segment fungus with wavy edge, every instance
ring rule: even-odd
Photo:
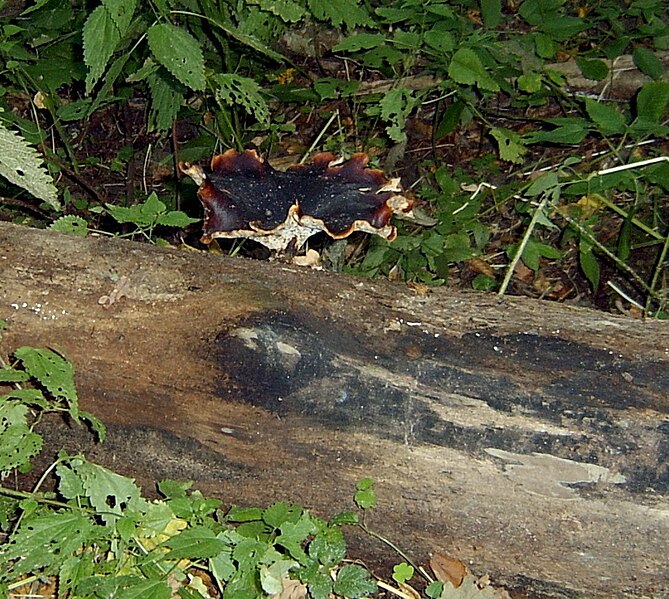
[[[199,185],[198,194],[204,208],[204,220],[202,242],[207,244],[217,238],[250,238],[272,250],[285,251],[289,246],[299,249],[310,236],[322,231],[334,239],[343,239],[357,231],[379,235],[391,241],[398,234],[390,221],[394,214],[410,218],[413,202],[401,195],[399,179],[387,179],[381,171],[367,167],[368,157],[364,154],[356,154],[347,160],[336,160],[331,153],[319,153],[309,164],[290,167],[287,171],[277,171],[253,150],[244,151],[228,150],[223,154],[214,156],[211,162],[211,171],[207,174],[200,166],[181,162],[178,167]]]

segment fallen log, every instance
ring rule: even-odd
[[[422,295],[402,285],[302,269],[288,265],[227,258],[99,238],[84,239],[0,223],[0,317],[11,324],[2,341],[4,353],[22,345],[49,346],[60,351],[75,363],[82,407],[100,417],[109,427],[109,440],[97,446],[85,432],[51,422],[50,438],[138,480],[149,490],[153,481],[168,478],[195,480],[197,487],[230,503],[261,505],[280,500],[299,502],[325,518],[350,507],[356,480],[367,475],[377,481],[379,503],[368,524],[424,564],[431,552],[446,552],[464,559],[473,571],[533,597],[660,597],[669,595],[666,555],[669,530],[669,330],[666,323],[639,321],[555,303],[437,289]],[[398,557],[360,537],[352,536],[353,553],[394,562]]]

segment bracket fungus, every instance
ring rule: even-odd
[[[217,238],[250,238],[272,250],[284,251],[289,247],[299,249],[310,236],[322,231],[334,239],[346,238],[356,231],[377,234],[391,241],[398,234],[390,221],[393,214],[411,218],[412,201],[402,196],[399,179],[386,179],[382,172],[367,167],[368,157],[364,154],[356,154],[347,160],[336,160],[331,153],[321,153],[315,156],[310,164],[293,166],[286,171],[277,171],[253,150],[244,151],[228,150],[223,154],[214,156],[211,162],[211,172],[207,173],[199,166],[181,162],[178,167],[199,185],[198,194],[204,208],[203,243],[208,243]]]

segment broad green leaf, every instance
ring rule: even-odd
[[[204,68],[204,60],[200,44],[189,32],[182,28],[169,23],[159,23],[151,27],[147,33],[148,43],[154,58],[161,64],[179,81],[184,85],[196,91],[203,91],[206,83]]]
[[[386,36],[381,34],[360,33],[351,35],[343,39],[343,40],[333,47],[333,51],[338,52],[346,51],[351,52],[356,52],[360,50],[368,50],[386,44]]]
[[[8,367],[2,367],[0,370],[0,382],[25,382],[30,378],[29,374],[23,371],[16,370],[12,368]]]
[[[166,581],[151,579],[153,580],[139,580],[134,584],[126,586],[113,595],[115,599],[169,599],[175,595]]]
[[[257,82],[252,79],[238,75],[229,73],[216,75],[212,79],[216,86],[215,97],[219,104],[224,108],[237,107],[243,108],[246,112],[253,115],[260,124],[269,125],[270,113],[267,103],[261,94],[261,89]]]
[[[79,552],[82,547],[89,542],[94,530],[94,525],[87,516],[77,510],[69,512],[56,512],[34,516],[24,519],[19,527],[4,544],[1,558],[4,563],[5,574],[16,576],[22,574],[30,574],[40,571],[46,574],[56,574],[65,559]]]
[[[359,26],[366,27],[374,27],[374,22],[370,17],[364,4],[360,5],[359,1],[353,0],[307,0],[307,4],[311,12],[316,19],[328,21],[337,28],[344,23],[349,30]]]
[[[499,86],[489,74],[486,70],[477,54],[472,50],[468,48],[460,48],[453,56],[448,69],[449,76],[457,83],[469,85],[476,85],[481,89],[494,92],[499,91]]]
[[[426,44],[438,52],[444,55],[453,51],[456,46],[455,38],[449,31],[433,30],[435,29],[424,32],[423,39]]]
[[[532,197],[542,194],[559,186],[557,173],[553,171],[550,171],[535,179],[525,192],[525,195]]]
[[[85,237],[88,233],[88,224],[86,220],[81,217],[74,215],[67,215],[62,217],[61,217],[52,223],[49,227],[49,229],[62,233],[76,236]]]
[[[217,537],[213,531],[203,526],[193,526],[171,537],[162,544],[170,549],[167,557],[174,560],[183,558],[192,559],[212,558],[229,549],[229,543],[222,539]]]
[[[103,0],[103,5],[107,10],[111,19],[117,27],[121,37],[125,36],[135,11],[137,0]]]
[[[302,564],[307,563],[307,556],[302,548],[302,543],[312,534],[316,532],[316,528],[308,513],[304,513],[297,522],[284,522],[280,528],[281,534],[275,538],[275,544],[284,547],[294,559],[298,560]]]
[[[588,59],[581,57],[576,57],[576,63],[584,77],[591,80],[599,81],[605,79],[609,73],[609,67],[604,61],[597,59]]]
[[[267,594],[272,595],[279,594],[284,590],[283,581],[288,579],[288,574],[290,570],[300,565],[293,560],[279,559],[270,565],[262,564],[260,568],[260,580],[262,588]]]
[[[100,5],[90,14],[84,26],[83,35],[84,63],[90,68],[86,78],[86,93],[90,94],[93,88],[104,72],[109,60],[116,49],[121,39],[118,27],[114,23],[109,12],[104,5]]]
[[[543,33],[538,32],[533,36],[536,53],[540,58],[551,59],[555,57],[558,47],[551,37]]]
[[[78,406],[78,398],[74,381],[74,368],[70,362],[58,354],[50,350],[27,347],[21,347],[15,351],[15,355],[23,364],[26,371],[42,385],[56,398],[63,398],[68,405],[71,415],[76,421],[79,417]]]
[[[108,524],[114,523],[130,506],[136,506],[140,501],[140,490],[133,480],[116,473],[101,466],[80,460],[73,460],[71,467],[75,474],[80,477],[84,489],[85,495],[89,500],[92,506],[104,521]]]
[[[585,19],[569,16],[562,14],[556,14],[545,19],[541,26],[542,31],[548,34],[555,40],[559,42],[563,42],[571,39],[579,33],[587,29],[589,25]]]
[[[502,22],[502,11],[501,0],[480,0],[481,14],[484,23],[486,27],[493,28],[497,27]]]
[[[346,552],[346,545],[343,533],[339,527],[330,526],[318,532],[316,536],[310,543],[308,549],[309,556],[326,566],[332,566],[340,562],[344,559]]]
[[[13,184],[27,191],[31,194],[47,203],[55,210],[61,210],[60,203],[58,199],[58,192],[51,177],[43,166],[43,159],[33,147],[22,137],[0,123],[0,174]]]
[[[543,85],[543,81],[542,76],[538,73],[528,73],[519,76],[517,80],[518,85],[519,89],[528,93],[534,93],[538,92],[542,89]]]
[[[553,119],[553,124],[560,124],[555,129],[548,131],[538,131],[526,134],[524,137],[525,143],[553,143],[568,144],[572,145],[581,143],[589,132],[588,120],[582,119]]]
[[[357,565],[346,565],[339,570],[333,588],[335,594],[342,595],[352,599],[356,599],[373,594],[377,591],[377,586],[376,582],[370,579],[368,571]]]
[[[530,25],[539,26],[543,24],[546,20],[551,18],[556,15],[559,8],[563,4],[564,0],[525,0],[518,8],[519,13]]]
[[[286,522],[296,522],[301,516],[303,511],[301,507],[287,504],[283,502],[278,502],[269,506],[263,513],[263,521],[270,527],[277,529]]]
[[[233,506],[229,511],[226,517],[227,520],[233,522],[246,522],[258,520],[262,520],[263,511],[258,508],[251,507],[249,508],[245,507]]]
[[[459,126],[463,112],[467,104],[459,100],[456,100],[446,108],[442,116],[439,124],[436,128],[434,134],[434,139],[439,139],[447,135],[453,131]]]
[[[514,163],[522,163],[524,154],[528,151],[523,142],[523,138],[512,130],[495,127],[491,129],[491,134],[498,144],[500,159]]]
[[[170,211],[164,214],[159,215],[156,221],[158,225],[176,227],[183,228],[199,221],[200,219],[190,217],[182,211]]]
[[[645,84],[639,92],[636,101],[636,107],[637,119],[653,123],[659,123],[663,118],[669,103],[669,82],[663,82],[657,81]]]
[[[0,479],[4,477],[16,468],[21,468],[30,464],[30,460],[42,450],[43,438],[38,434],[31,431],[27,423],[28,407],[18,402],[0,399]]]
[[[625,132],[626,128],[626,118],[616,108],[610,105],[590,98],[586,98],[585,103],[587,113],[596,125],[599,132],[605,136],[621,134]]]
[[[665,73],[665,68],[662,62],[655,53],[648,49],[641,47],[636,47],[633,52],[633,62],[638,67],[641,72],[655,80],[659,80]]]

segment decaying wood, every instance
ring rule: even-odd
[[[230,503],[263,505],[279,499],[300,502],[326,517],[348,508],[357,478],[368,476],[376,479],[380,500],[368,523],[425,564],[429,552],[447,552],[466,560],[473,571],[537,597],[669,597],[667,550],[669,527],[669,333],[666,323],[637,321],[563,305],[437,289],[423,296],[398,284],[302,270],[291,266],[192,253],[113,240],[72,237],[0,223],[0,317],[11,324],[2,344],[5,352],[22,345],[58,348],[76,364],[81,404],[109,424],[109,441],[97,447],[84,431],[55,426],[50,433],[69,446],[150,486],[153,479],[195,479],[197,487]],[[369,555],[371,541],[353,536],[353,550]],[[376,556],[396,560],[384,547],[375,546]]]

